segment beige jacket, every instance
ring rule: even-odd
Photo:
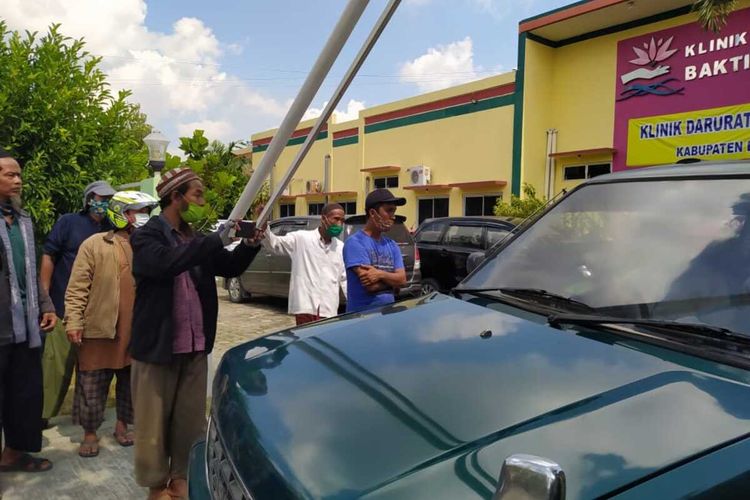
[[[81,244],[74,263],[65,296],[65,325],[66,331],[83,330],[83,338],[94,339],[113,339],[116,335],[116,328],[119,311],[120,291],[120,263],[123,253],[117,247],[118,243],[114,231],[92,235]],[[123,248],[132,270],[132,253],[129,242],[124,241]]]

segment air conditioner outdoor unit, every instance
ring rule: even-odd
[[[431,183],[431,173],[430,168],[422,165],[413,167],[407,169],[410,181],[410,185],[427,185]]]
[[[322,191],[322,186],[319,180],[308,180],[306,183],[306,193],[321,193]]]

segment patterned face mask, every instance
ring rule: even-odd
[[[91,214],[101,217],[105,216],[109,204],[108,200],[96,200],[92,199],[89,203],[89,207],[88,209]]]
[[[392,228],[394,224],[393,220],[389,218],[387,219],[381,216],[377,211],[372,211],[372,218],[375,224],[379,229],[380,231],[384,232],[388,232]]]

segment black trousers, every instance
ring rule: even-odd
[[[41,348],[28,348],[28,342],[17,344],[0,345],[0,422],[5,440],[5,445],[16,450],[27,452],[37,452],[41,450],[42,438],[42,418],[43,396],[42,385]]]

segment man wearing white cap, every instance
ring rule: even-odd
[[[44,422],[57,415],[67,392],[75,364],[75,353],[67,339],[62,320],[65,315],[65,295],[74,262],[83,241],[95,234],[110,229],[106,217],[108,201],[116,192],[106,181],[98,180],[87,185],[83,194],[83,209],[77,212],[62,215],[54,225],[44,244],[40,270],[40,283],[54,303],[59,320],[56,329],[48,335],[45,342],[42,362],[43,368],[44,401],[43,418]]]

